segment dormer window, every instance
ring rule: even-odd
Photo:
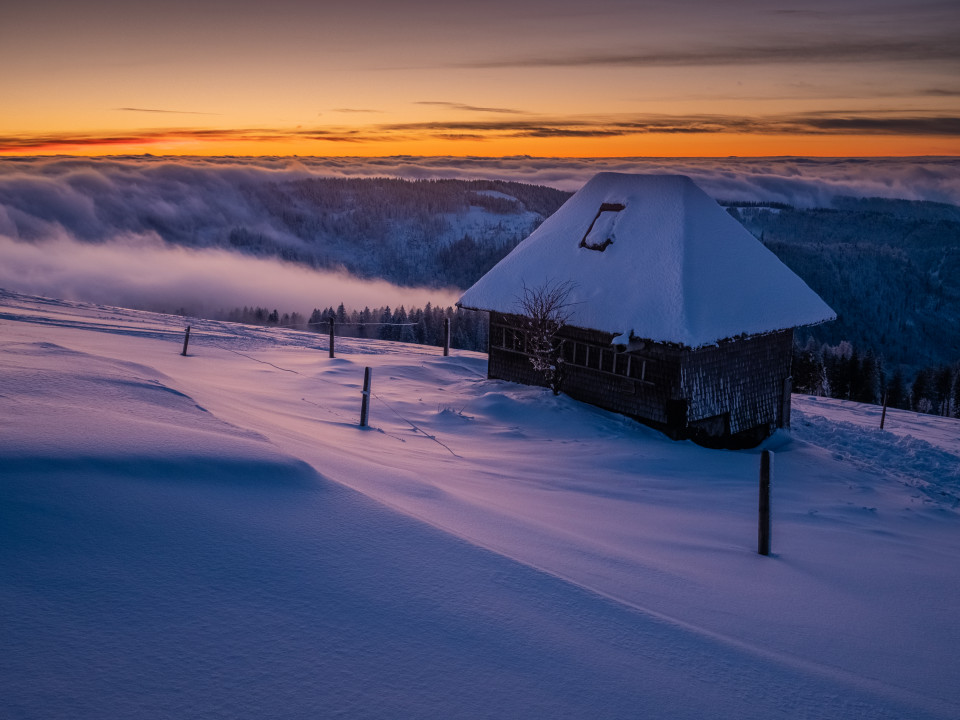
[[[602,252],[613,242],[614,228],[618,213],[626,207],[621,203],[603,203],[583,238],[580,242],[579,247]]]

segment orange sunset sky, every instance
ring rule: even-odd
[[[484,3],[360,0],[337,3],[153,0],[137,3],[40,1],[7,5],[0,13],[0,155],[352,155],[722,156],[733,155],[960,155],[960,2],[868,0],[789,2],[752,1],[493,0]]]

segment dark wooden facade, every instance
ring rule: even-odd
[[[660,430],[675,439],[692,439],[704,445],[723,447],[749,447],[757,444],[777,427],[789,427],[792,329],[761,335],[742,337],[695,350],[672,344],[648,343],[640,349],[619,352],[612,344],[613,334],[567,326],[560,333],[565,375],[562,391],[576,399],[629,416]],[[521,317],[490,313],[488,377],[542,386],[543,380],[530,363]]]

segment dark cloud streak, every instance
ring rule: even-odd
[[[122,107],[113,109],[117,111],[142,113],[192,115],[205,115],[218,116],[223,114],[221,113],[193,111],[169,110],[165,109],[143,108]]]
[[[890,118],[849,117],[851,118],[834,118],[812,119],[800,124],[800,132],[811,134],[818,131],[827,134],[872,134],[897,135],[960,136],[960,118],[954,117],[929,118],[925,117]]]
[[[445,107],[453,109],[473,112],[520,115],[525,114],[525,111],[508,108],[482,107],[459,103],[440,101],[418,101],[413,104],[431,106]]]
[[[856,115],[818,114],[791,116],[746,117],[710,115],[680,117],[651,116],[612,120],[603,118],[566,120],[470,121],[404,123],[378,126],[380,132],[478,133],[496,134],[511,137],[592,137],[635,135],[656,133],[679,134],[749,133],[766,135],[787,134],[855,134],[919,136],[960,136],[960,118],[949,116],[890,117],[886,111],[876,111],[876,115]]]
[[[550,67],[640,67],[705,66],[755,64],[901,62],[960,62],[960,45],[955,38],[938,37],[913,40],[826,42],[802,44],[788,42],[759,45],[650,52],[605,52],[559,55],[552,57],[522,57],[458,64],[454,67],[480,69]]]

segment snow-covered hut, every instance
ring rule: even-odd
[[[490,312],[488,377],[541,385],[543,379],[530,362],[522,306],[524,288],[566,287],[568,320],[558,335],[565,376],[562,388],[570,396],[635,418],[678,439],[689,438],[712,446],[752,446],[777,427],[789,426],[792,329],[835,319],[835,313],[791,270],[687,177],[599,173],[459,299],[460,307]]]

